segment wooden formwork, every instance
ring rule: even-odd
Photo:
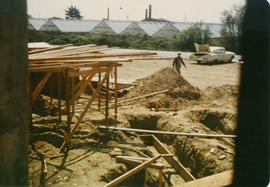
[[[62,152],[66,146],[69,146],[69,141],[84,118],[89,108],[96,98],[98,102],[98,109],[101,110],[101,99],[105,98],[105,119],[108,119],[109,115],[109,84],[110,74],[114,74],[114,80],[113,99],[115,117],[117,117],[118,95],[117,68],[121,66],[120,62],[131,62],[132,60],[126,57],[152,55],[157,54],[152,52],[113,53],[111,54],[106,54],[101,51],[109,50],[108,46],[97,46],[94,44],[76,47],[70,47],[70,45],[61,46],[44,49],[29,51],[29,67],[28,92],[30,97],[31,109],[40,94],[44,94],[58,100],[58,113],[60,123],[63,115],[67,116],[65,140],[60,149]],[[88,101],[72,129],[71,128],[71,124],[75,109],[74,104],[86,89],[90,89],[92,94],[88,99]],[[95,88],[91,82],[96,75],[99,79]],[[63,100],[65,103],[64,107],[60,104]],[[101,88],[105,88],[103,92]]]

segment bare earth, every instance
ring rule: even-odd
[[[235,126],[237,98],[239,79],[240,64],[235,63],[215,65],[197,65],[194,61],[185,60],[188,69],[181,68],[182,76],[192,85],[201,89],[201,97],[197,99],[183,99],[179,97],[172,100],[180,104],[177,112],[152,112],[149,103],[156,101],[171,102],[172,98],[165,94],[128,103],[119,107],[118,118],[114,121],[114,110],[110,109],[110,120],[105,123],[103,113],[97,110],[96,102],[89,111],[71,141],[71,149],[65,154],[59,153],[59,148],[63,141],[63,133],[65,116],[62,123],[58,124],[55,117],[42,117],[35,115],[30,139],[29,152],[29,183],[31,187],[41,186],[41,164],[40,153],[45,153],[45,158],[48,164],[48,173],[45,179],[44,186],[58,187],[75,186],[81,187],[92,186],[102,186],[131,169],[131,167],[122,163],[117,163],[114,157],[116,152],[121,155],[130,156],[138,156],[135,149],[151,156],[156,154],[152,147],[144,145],[137,133],[116,132],[95,130],[100,125],[151,129],[169,131],[209,133],[217,132],[227,134],[234,133]],[[232,169],[234,148],[217,139],[210,139],[163,136],[159,138],[167,147],[191,172],[197,178]],[[123,63],[123,66],[118,68],[118,82],[133,82],[137,79],[146,77],[163,68],[172,66],[172,60],[162,60],[154,61],[149,60]],[[165,160],[159,160],[168,168],[163,171],[165,176],[170,176],[170,182],[176,186],[185,182]],[[146,174],[141,172],[118,186],[142,186]],[[158,171],[147,170],[150,176],[149,183],[153,186],[158,186]],[[88,100],[80,98],[76,105],[75,116],[79,116]],[[217,144],[226,148],[233,154],[226,153],[217,148]],[[219,125],[213,127],[213,121]],[[73,123],[77,120],[74,116]]]

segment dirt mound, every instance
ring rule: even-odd
[[[173,68],[167,67],[166,67],[147,77],[142,80],[139,85],[130,91],[125,97],[126,98],[132,98],[137,96],[149,94],[155,92],[164,90],[168,89],[169,90],[168,95],[169,95],[174,98],[185,97],[183,98],[192,99],[198,99],[200,96],[200,90],[196,87],[193,86],[186,80],[176,72]]]
[[[239,94],[239,90],[238,86],[232,85],[225,85],[218,87],[210,86],[206,88],[202,91],[202,95],[205,97],[211,97],[213,99],[222,99],[233,98],[237,99]]]

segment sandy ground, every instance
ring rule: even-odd
[[[183,104],[180,111],[175,113],[165,112],[154,113],[144,106],[149,100],[144,100],[119,107],[119,114],[117,120],[113,120],[113,110],[110,110],[110,114],[111,120],[105,122],[103,113],[96,110],[96,104],[89,110],[84,120],[75,134],[71,142],[72,147],[67,154],[59,154],[59,148],[63,141],[63,134],[61,130],[65,127],[64,123],[58,123],[53,117],[41,118],[38,116],[34,116],[33,128],[31,134],[29,149],[29,182],[31,187],[42,186],[40,183],[41,169],[40,153],[45,153],[48,166],[48,172],[43,186],[50,186],[54,187],[65,186],[103,186],[110,181],[128,171],[131,167],[115,161],[113,154],[115,151],[127,156],[137,156],[135,149],[145,153],[154,154],[139,138],[137,134],[133,133],[95,131],[94,129],[100,125],[128,127],[132,126],[131,121],[139,117],[134,127],[139,128],[149,119],[157,119],[154,129],[163,130],[171,130],[189,132],[194,132],[194,128],[197,132],[207,133],[211,132],[210,127],[205,127],[202,123],[207,117],[214,114],[219,117],[221,116],[223,121],[233,123],[234,119],[230,119],[236,114],[235,103],[224,102],[218,99],[212,101],[208,97],[208,100],[191,101]],[[227,146],[223,141],[217,140],[176,138],[166,137],[160,137],[167,145],[170,151],[184,158],[182,161],[184,165],[190,169],[196,177],[200,177],[225,170],[232,168],[232,155],[226,154],[220,150],[216,149],[217,144]],[[240,64],[235,63],[216,65],[198,65],[192,61],[185,60],[188,69],[182,68],[182,75],[188,82],[202,90],[209,86],[235,85],[239,85],[239,76]],[[140,78],[148,76],[164,67],[172,66],[172,60],[162,60],[154,61],[148,60],[123,63],[123,66],[119,68],[118,74],[119,82],[132,82]],[[119,186],[141,186],[144,179],[144,173],[140,173]],[[185,181],[175,173],[171,173],[173,169],[168,165],[164,164],[168,167],[168,173],[164,172],[166,176],[170,175],[172,184],[179,185]],[[75,117],[79,115],[88,100],[81,99],[77,102]],[[148,171],[153,179],[148,182],[157,187],[157,173]],[[211,164],[205,168],[198,168],[198,162],[207,165]],[[194,150],[187,155],[184,155],[184,151],[189,151]],[[214,153],[210,153],[211,149],[215,149]],[[225,155],[225,159],[218,159]],[[232,151],[232,146],[227,148]],[[200,153],[197,157],[194,153]],[[73,118],[74,123],[77,118]],[[189,160],[190,156],[194,160]],[[59,156],[54,158],[55,154]]]
[[[183,60],[188,68],[184,68],[182,65],[181,72],[182,76],[193,85],[199,87],[197,88],[203,89],[209,86],[221,86],[225,84],[235,85],[239,85],[239,78],[240,64],[234,63],[215,65],[199,65],[195,62],[190,60]],[[151,60],[145,61],[139,61],[122,63],[123,65],[119,70],[118,77],[120,82],[132,82],[139,78],[142,78],[150,75],[162,68],[167,67],[172,67],[172,61],[168,60],[159,60],[155,61]]]

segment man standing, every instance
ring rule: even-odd
[[[181,70],[181,62],[183,64],[186,69],[186,66],[181,56],[181,54],[179,51],[177,54],[177,58],[176,56],[173,61],[173,66],[180,75],[181,75],[180,68]]]

